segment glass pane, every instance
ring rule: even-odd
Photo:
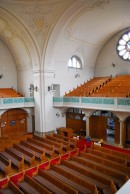
[[[72,67],[72,60],[70,59],[69,58],[68,67]]]
[[[125,46],[121,45],[116,48],[119,50],[119,51],[125,49]]]
[[[126,40],[125,42],[122,38],[119,42],[120,45],[126,45]]]
[[[128,35],[126,33],[125,36],[124,34],[122,38],[127,42],[129,39]]]
[[[123,57],[124,59],[128,59],[129,53],[130,52],[126,52],[124,56],[123,54]]]
[[[122,56],[126,53],[126,49],[125,49],[119,52],[120,57],[121,56]]]

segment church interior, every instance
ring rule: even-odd
[[[0,194],[116,194],[130,194],[130,66],[130,0],[0,0]]]

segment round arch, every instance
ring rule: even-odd
[[[4,41],[7,46],[11,51],[16,62],[18,69],[26,69],[31,67],[33,69],[39,69],[39,56],[37,48],[31,36],[28,31],[22,23],[14,16],[2,8],[0,6],[0,38]],[[16,27],[17,25],[17,29]]]

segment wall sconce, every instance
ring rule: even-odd
[[[38,87],[33,85],[34,84],[30,84],[29,90],[30,92],[35,91],[37,92],[38,91]]]
[[[60,115],[57,111],[56,116],[59,117],[60,117]]]
[[[77,78],[81,76],[77,73],[75,76],[75,78]]]
[[[56,91],[53,83],[49,86],[48,87],[48,91],[56,92],[54,91]]]
[[[116,66],[113,62],[112,65],[114,68]]]
[[[4,78],[3,77],[3,74],[0,74],[0,79]]]

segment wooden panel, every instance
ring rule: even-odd
[[[7,111],[1,116],[1,134],[2,136],[6,136],[12,133],[18,134],[19,133],[23,133],[27,131],[27,114],[24,110],[20,109],[11,109]]]
[[[90,134],[91,138],[96,138],[101,139],[101,138],[105,140],[106,140],[106,135],[107,121],[107,117],[101,116],[91,116],[89,120],[89,122]]]

